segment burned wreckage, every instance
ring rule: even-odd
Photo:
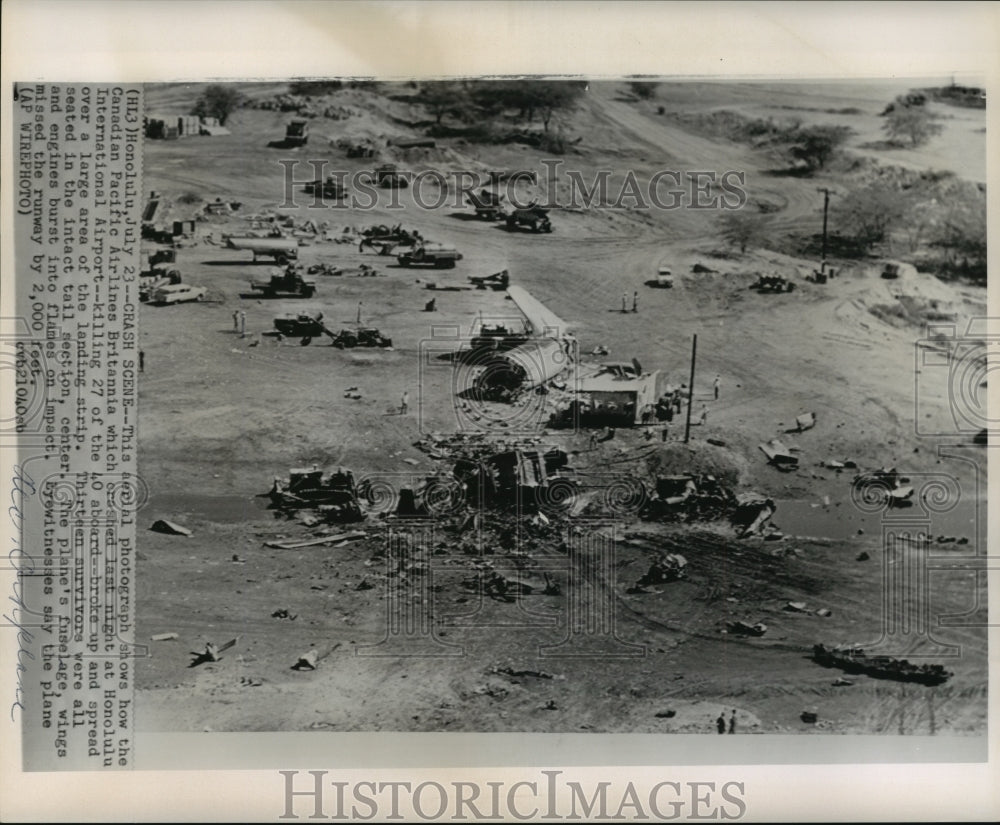
[[[436,473],[412,473],[387,496],[377,475],[356,480],[352,471],[340,467],[327,474],[317,467],[290,470],[287,478],[275,478],[270,492],[271,508],[288,517],[296,517],[314,523],[349,523],[371,518],[426,516],[466,519],[478,512],[511,513],[534,518],[541,524],[566,516],[614,514],[649,521],[671,522],[728,521],[740,538],[760,537],[770,539],[782,536],[770,521],[776,507],[771,499],[754,494],[735,494],[724,483],[710,475],[661,476],[649,487],[633,475],[610,484],[605,476],[578,470],[571,465],[569,454],[558,447],[536,443],[497,443],[462,435],[446,436],[430,433],[415,445],[433,458],[447,462]]]
[[[914,664],[905,659],[900,660],[886,656],[870,655],[861,647],[827,647],[822,644],[815,644],[813,650],[812,659],[822,666],[839,668],[850,674],[863,674],[876,678],[917,683],[932,686],[943,684],[954,674],[938,664]]]
[[[299,510],[316,510],[325,521],[343,523],[356,522],[365,519],[352,472],[341,467],[328,475],[314,465],[312,468],[291,469],[287,479],[275,478],[269,494],[272,508],[290,515]]]

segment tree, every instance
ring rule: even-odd
[[[583,93],[586,87],[583,83],[571,81],[534,81],[527,95],[531,105],[531,110],[537,109],[542,120],[544,132],[548,133],[550,122],[554,114],[558,111],[570,108]]]
[[[871,184],[865,188],[853,190],[838,201],[834,211],[835,224],[845,236],[850,237],[860,249],[866,252],[887,239],[892,228],[898,225],[908,213],[912,204],[904,193],[878,184]]]
[[[945,262],[949,270],[960,272],[979,282],[986,283],[987,243],[986,204],[985,197],[972,199],[966,199],[953,203],[939,226],[936,238],[932,241],[933,245],[943,249],[945,253]]]
[[[208,117],[217,118],[220,125],[224,125],[230,115],[240,104],[242,96],[233,86],[214,84],[205,89],[193,108],[191,114],[204,118]]]
[[[900,143],[904,137],[909,140],[911,149],[927,143],[930,138],[939,134],[943,131],[942,125],[936,122],[936,117],[922,105],[904,105],[897,99],[896,103],[884,113],[884,118],[883,129],[892,143]]]
[[[659,83],[647,81],[632,81],[628,84],[631,92],[637,97],[641,99],[646,100],[653,98]]]
[[[458,115],[466,112],[469,104],[468,97],[465,89],[461,83],[449,81],[435,81],[422,84],[418,98],[422,104],[426,106],[435,119],[435,125],[440,125],[444,116],[450,114]]]
[[[720,230],[722,237],[734,246],[739,247],[741,254],[746,252],[749,245],[758,246],[767,240],[770,228],[771,216],[764,213],[744,210],[725,213],[720,219]]]
[[[792,157],[805,163],[809,171],[815,171],[824,167],[833,155],[853,132],[848,126],[818,125],[795,130],[795,143],[790,150]]]

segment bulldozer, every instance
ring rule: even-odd
[[[347,329],[343,330],[333,338],[332,345],[339,348],[371,347],[388,348],[392,346],[392,339],[383,335],[378,329],[363,327],[355,330]]]

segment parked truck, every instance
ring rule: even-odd
[[[502,205],[503,196],[494,191],[483,189],[479,193],[471,192],[467,193],[467,201],[475,210],[476,217],[484,220],[491,221],[506,219],[507,214]]]
[[[397,260],[400,265],[405,267],[416,266],[432,266],[438,268],[452,268],[464,257],[455,248],[435,243],[419,243],[411,249],[398,255]]]
[[[308,141],[308,137],[309,125],[307,120],[292,120],[287,124],[284,144],[287,147],[305,146]]]
[[[253,291],[261,292],[265,298],[281,297],[288,297],[311,298],[316,292],[316,281],[311,278],[304,278],[300,270],[293,266],[289,266],[284,271],[274,268],[268,280],[251,280],[250,285]]]
[[[254,263],[261,257],[273,258],[278,265],[284,265],[298,258],[298,241],[293,238],[273,237],[275,238],[243,237],[230,236],[226,239],[226,243],[229,248],[239,250],[248,250],[252,252]]]
[[[156,291],[165,286],[181,284],[182,278],[180,270],[176,268],[176,249],[159,249],[149,254],[147,266],[140,274],[139,281],[139,298],[141,302],[149,302]]]
[[[668,265],[660,265],[657,270],[655,278],[646,283],[656,288],[672,288],[674,284],[674,278],[672,270]]]
[[[531,205],[524,208],[518,208],[506,216],[506,225],[509,230],[523,228],[536,233],[552,233],[552,225],[548,214],[549,210],[537,205]]]

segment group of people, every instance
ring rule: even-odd
[[[242,310],[234,310],[233,315],[232,313],[234,328],[234,332],[240,332],[241,337],[245,337],[246,331],[246,313]]]
[[[676,388],[662,394],[657,401],[655,407],[649,410],[650,404],[643,410],[642,419],[643,424],[652,423],[654,418],[660,421],[671,422],[675,414],[680,414],[687,388],[687,384],[682,384],[680,388]]]
[[[622,296],[621,313],[629,313],[627,293],[623,292]],[[631,312],[636,313],[638,312],[638,291],[634,291],[632,299]]]
[[[675,416],[681,413],[684,401],[688,394],[686,383],[678,387],[663,393],[655,404],[646,404],[641,411],[641,425],[648,426],[660,421],[663,425],[661,435],[663,442],[668,441],[669,426]],[[698,424],[703,426],[707,423],[708,411],[707,404],[703,403],[698,418]],[[721,376],[717,373],[713,382],[713,397],[717,401],[720,394]],[[649,440],[653,439],[652,431],[647,431],[645,439]]]
[[[724,711],[722,711],[716,721],[716,725],[718,734],[727,734],[727,725],[724,713]],[[736,722],[736,710],[733,708],[728,724],[728,734],[735,734]]]

